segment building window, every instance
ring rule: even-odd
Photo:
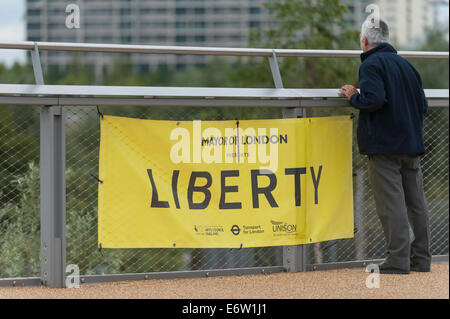
[[[163,36],[159,35],[161,36],[156,36],[155,39],[157,41],[167,41],[167,37],[165,36]]]
[[[219,14],[224,13],[226,12],[225,8],[214,8],[214,13]]]
[[[27,15],[30,16],[40,16],[41,12],[41,10],[39,9],[30,9],[27,11]]]
[[[177,63],[176,66],[176,70],[182,70],[186,68],[186,64],[182,63]]]
[[[28,29],[31,30],[39,30],[41,28],[41,24],[39,23],[29,23],[27,26]]]
[[[143,15],[148,14],[165,14],[167,13],[167,9],[165,8],[141,8],[143,9],[139,9],[138,12]]]
[[[48,23],[47,28],[49,29],[47,30],[52,30],[57,29],[62,26],[63,26],[65,25],[61,22],[62,23]]]
[[[186,42],[187,40],[186,36],[176,36],[176,42],[179,43]]]
[[[121,22],[120,24],[120,28],[123,29],[130,29],[132,25],[131,22]]]
[[[129,8],[121,8],[120,11],[120,15],[131,15],[131,9]]]
[[[157,66],[157,69],[162,70],[167,70],[168,68],[168,64],[165,62],[159,62]]]
[[[103,36],[102,38],[101,36],[101,41],[105,43],[112,43],[113,41],[112,36]]]
[[[121,36],[120,41],[123,43],[130,43],[132,40],[131,36]]]
[[[205,42],[205,40],[206,40],[204,35],[198,35],[194,37],[195,42]]]
[[[149,65],[147,64],[140,64],[139,67],[139,71],[143,73],[145,73],[149,72]]]
[[[205,8],[194,8],[194,13],[198,15],[202,15],[205,14]]]
[[[101,8],[103,9],[88,9],[84,11],[89,15],[112,15],[112,9],[106,9]]]
[[[197,21],[198,22],[194,22],[194,28],[198,28],[202,29],[205,28],[205,22]]]
[[[260,22],[258,21],[250,21],[249,23],[249,27],[252,28],[259,28],[260,26]]]
[[[88,21],[90,22],[86,22],[85,25],[86,28],[112,28],[112,23],[111,21],[107,22],[94,22]]]
[[[179,29],[183,29],[187,28],[187,23],[185,22],[176,22],[176,28]]]

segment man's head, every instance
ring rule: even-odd
[[[360,39],[361,49],[365,52],[383,43],[389,43],[389,29],[388,25],[384,20],[380,19],[376,20],[372,19],[367,19],[362,25]]]

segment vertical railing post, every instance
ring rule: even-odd
[[[276,54],[274,50],[272,50],[272,56],[269,56],[269,62],[271,70],[273,80],[276,88],[283,88],[283,84],[280,71],[279,68]]]
[[[36,84],[41,85],[45,84],[44,83],[42,68],[40,60],[40,57],[38,47],[36,41],[34,44],[34,49],[35,50],[31,51],[31,56],[33,68],[35,79]]]
[[[40,113],[40,222],[41,244],[41,280],[42,284],[49,287],[60,288],[65,287],[65,262],[66,264],[65,241],[65,166],[65,109],[59,106],[42,106]],[[38,48],[36,44],[31,54],[36,84],[43,86],[44,82]]]
[[[283,267],[289,272],[301,272],[306,270],[306,245],[293,245],[289,246],[283,246]],[[284,108],[283,111],[283,118],[301,118],[305,116],[305,110],[302,108]]]
[[[41,108],[40,123],[40,157],[41,217],[41,278],[44,285],[50,287],[61,288],[65,286],[65,185],[65,115],[64,108],[57,106],[45,106]]]
[[[286,271],[291,272],[300,272],[306,270],[306,249],[305,245],[291,245],[289,246],[283,246],[283,266]],[[283,88],[283,84],[279,68],[275,51],[272,51],[272,56],[269,57],[269,62],[274,82],[276,88]],[[293,108],[283,108],[283,118],[300,118],[306,116],[306,112],[304,108],[295,107]]]

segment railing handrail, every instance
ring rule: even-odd
[[[313,107],[343,107],[350,106],[347,100],[340,95],[338,89],[308,89],[286,88],[241,88],[219,87],[190,87],[128,86],[97,86],[75,85],[46,85],[14,84],[0,84],[0,104],[41,105],[76,106],[97,106],[101,105],[118,106],[163,106],[167,107],[182,106],[229,107],[292,107],[296,108]],[[449,89],[426,89],[425,94],[431,107],[449,107]]]
[[[192,97],[221,98],[245,98],[276,99],[280,98],[287,99],[325,99],[342,98],[337,88],[308,89],[290,88],[243,88],[221,87],[181,87],[159,86],[109,86],[87,85],[46,85],[24,84],[0,84],[0,95],[10,95],[33,96],[37,95],[58,96],[91,96],[114,97],[144,97],[148,98],[169,97],[188,98]],[[425,89],[425,96],[430,99],[449,99],[449,89]]]
[[[323,50],[301,49],[242,48],[214,47],[178,46],[150,45],[112,44],[59,42],[48,42],[16,41],[10,42],[0,41],[0,49],[34,50],[36,46],[39,50],[54,51],[73,51],[96,52],[135,53],[170,54],[207,55],[238,56],[260,56],[271,57],[274,53],[279,57],[321,57],[344,58],[354,58],[359,57],[362,51],[358,50]],[[406,58],[445,59],[449,59],[449,52],[425,51],[399,51],[398,54]]]

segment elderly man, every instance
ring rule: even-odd
[[[396,50],[389,43],[389,27],[383,19],[378,21],[368,20],[363,23],[361,34],[362,62],[359,71],[360,93],[351,85],[344,85],[339,91],[347,97],[352,105],[360,110],[357,131],[357,137],[360,154],[368,155],[369,163],[369,172],[376,205],[376,210],[383,228],[387,244],[387,257],[379,266],[380,273],[399,274],[407,274],[411,271],[429,272],[431,261],[429,242],[430,238],[428,212],[423,187],[423,181],[419,157],[425,153],[422,129],[423,125],[423,117],[428,108],[420,75],[408,61],[398,55]],[[414,237],[411,243],[409,232],[409,223],[413,231]]]

